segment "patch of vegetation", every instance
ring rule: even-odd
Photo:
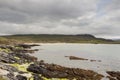
[[[18,57],[14,57],[15,59],[20,60],[20,58]]]
[[[0,38],[0,44],[8,44],[9,43],[8,39],[1,37]]]
[[[4,37],[0,37],[0,44],[11,44],[22,43],[22,41],[13,39],[9,39]]]
[[[44,77],[41,77],[45,80],[68,80],[70,79],[62,78],[53,78],[49,79]],[[75,79],[74,78],[74,80],[75,80]]]
[[[23,50],[25,48],[21,47],[13,47],[18,50]]]
[[[12,51],[9,49],[4,49],[0,48],[0,52],[3,52],[8,53]]]
[[[19,64],[15,63],[17,64],[12,64],[10,65],[16,67],[19,71],[28,72],[27,69],[30,64],[30,63],[23,64]],[[17,58],[17,57],[16,56],[16,58]]]

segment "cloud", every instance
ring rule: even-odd
[[[95,6],[95,4],[91,2],[94,2],[95,0],[88,1],[88,0],[81,1],[79,0],[73,0],[75,1],[71,0],[49,0],[51,1],[46,0],[42,1],[44,0],[25,0],[27,1],[23,0],[14,0],[10,2],[8,1],[10,0],[2,0],[0,3],[0,4],[3,10],[4,7],[4,10],[10,15],[6,15],[9,16],[13,14],[13,16],[15,12],[16,14],[16,16],[19,17],[23,16],[23,18],[26,13],[26,16],[29,16],[29,18],[37,20],[36,19],[52,18],[52,20],[56,20],[57,18],[57,20],[65,18],[75,18],[84,14],[88,12],[89,11],[90,11],[94,10]],[[4,14],[3,17],[5,17]],[[30,21],[32,21],[31,19]],[[90,6],[92,7],[89,7]],[[24,18],[23,19],[24,21]],[[22,22],[22,19],[21,20]]]
[[[119,17],[120,11],[120,1],[118,0],[11,0],[13,1],[5,0],[0,0],[0,34],[33,34],[41,34],[39,33],[48,34],[93,34],[97,36],[104,37],[110,36],[108,38],[111,36],[112,37],[116,37],[116,36],[120,38],[120,31],[119,33],[120,27],[119,28],[120,22],[120,15]]]

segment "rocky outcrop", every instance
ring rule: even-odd
[[[107,77],[111,80],[120,80],[120,72],[111,71],[107,71],[107,72],[110,76]]]
[[[91,60],[84,58],[82,58],[74,56],[64,56],[67,57],[71,60],[84,60],[88,61],[89,60],[91,62],[101,62],[101,60],[97,60],[91,59]]]
[[[20,70],[19,71],[19,67],[24,70],[25,70],[26,67],[22,66],[23,67],[18,66],[21,64],[21,65],[26,63],[30,63],[38,60],[37,59],[37,58],[33,56],[31,56],[27,53],[30,53],[38,50],[33,50],[29,49],[32,47],[30,46],[36,46],[34,45],[21,45],[18,44],[14,45],[0,45],[0,76],[6,80],[27,80],[27,77],[23,75],[29,75],[28,71],[27,73]],[[35,78],[37,78],[36,75]]]
[[[72,56],[64,56],[67,57],[71,60],[89,60],[87,59],[78,57]]]
[[[94,62],[101,62],[101,60],[94,60],[92,59],[89,61]]]
[[[18,53],[14,52],[12,53],[6,54],[8,53],[0,52],[0,61],[6,63],[20,63],[18,64],[26,63],[30,62],[37,61],[37,58],[29,55],[30,54]]]
[[[16,47],[29,48],[36,46],[41,46],[37,44],[19,44],[17,45],[16,46]]]
[[[41,74],[41,75],[46,77],[49,78],[65,78],[72,79],[76,78],[78,80],[85,80],[83,79],[88,80],[101,80],[103,76],[103,75],[97,73],[93,71],[89,70],[80,69],[76,68],[69,68],[54,64],[49,64],[42,62],[37,62],[39,63],[32,64],[29,66],[27,70],[34,73]]]

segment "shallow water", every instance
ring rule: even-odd
[[[106,75],[105,71],[120,71],[120,45],[118,44],[80,44],[64,43],[57,43],[49,44],[51,43],[48,43],[44,44],[39,44],[42,46],[33,47],[36,49],[40,49],[39,51],[34,54],[31,54],[35,56],[40,60],[43,60],[48,63],[53,63],[64,66],[69,67],[79,68],[93,70],[99,73]],[[89,59],[88,61],[76,60],[69,60],[69,58],[64,57],[66,56],[74,56],[82,58],[86,58]],[[90,59],[99,60],[101,60],[101,62],[91,62],[89,61]]]

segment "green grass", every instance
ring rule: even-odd
[[[0,37],[0,44],[12,44],[21,43],[22,41],[14,39],[10,39],[5,37]]]
[[[0,44],[5,44],[9,43],[8,39],[1,37],[0,38]]]

